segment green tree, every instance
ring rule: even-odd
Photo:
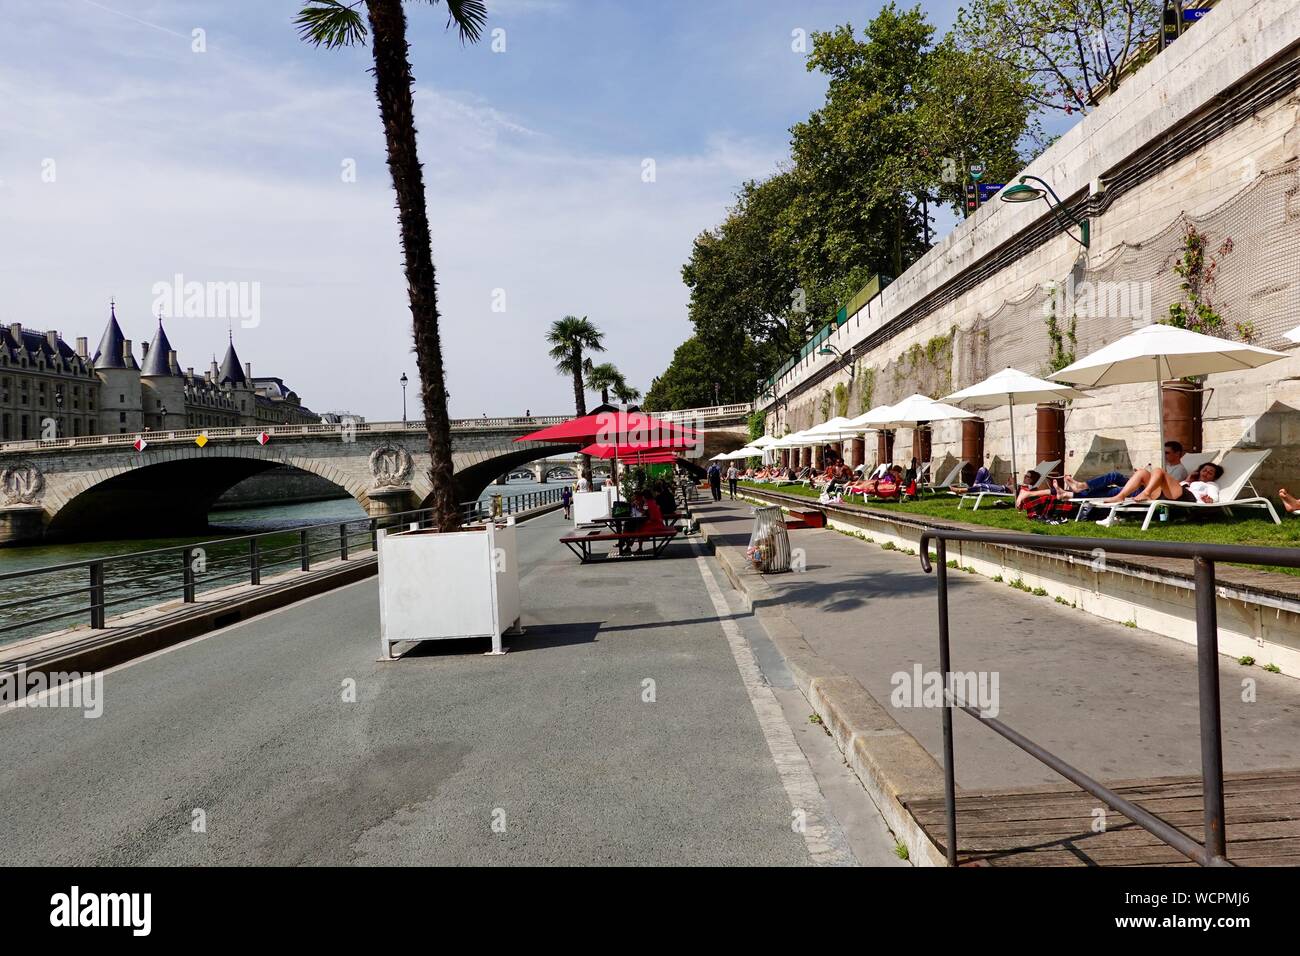
[[[979,52],[1029,76],[1033,84],[1032,102],[1039,107],[1071,113],[1086,113],[1097,104],[1101,96],[1118,88],[1124,74],[1154,53],[1162,6],[1155,0],[972,0],[958,12],[956,32],[961,47]]]
[[[385,134],[388,165],[396,197],[415,350],[430,459],[431,504],[433,521],[441,530],[454,530],[460,526],[460,511],[454,478],[444,368],[440,337],[436,279],[422,172],[413,113],[413,74],[409,58],[405,11],[401,0],[364,0],[365,18],[360,14],[361,0],[347,5],[335,0],[310,0],[294,20],[304,41],[331,49],[363,43],[370,32],[376,97]],[[448,28],[455,26],[462,42],[477,42],[487,17],[483,0],[447,0]]]

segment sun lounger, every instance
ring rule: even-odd
[[[1112,507],[1111,516],[1145,512],[1141,530],[1148,530],[1154,517],[1162,507],[1190,510],[1204,510],[1223,509],[1235,518],[1232,508],[1264,508],[1276,525],[1282,523],[1271,501],[1257,493],[1251,481],[1253,474],[1271,453],[1271,448],[1260,451],[1228,451],[1219,463],[1225,469],[1218,483],[1220,488],[1220,501],[1213,503],[1172,501],[1159,499],[1148,502],[1131,502]],[[1248,489],[1250,496],[1243,498],[1239,496]]]
[[[926,482],[926,490],[936,493],[943,490],[950,488],[954,482],[958,480],[963,470],[968,463],[968,460],[961,460],[949,471],[944,480],[938,483]]]
[[[963,503],[968,499],[974,499],[972,510],[977,510],[985,498],[1014,501],[1016,497],[1016,492],[996,492],[968,491],[960,496],[958,507],[960,510]],[[1061,464],[1060,460],[1038,462],[1032,469],[1040,475],[1038,482],[1033,486],[1036,490],[1047,486],[1051,472]]]

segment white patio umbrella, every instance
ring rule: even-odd
[[[729,454],[725,453],[719,453],[708,460],[713,461],[718,461],[727,460]]]
[[[749,447],[763,449],[765,449],[777,443],[780,440],[770,435],[763,435],[749,443]]]
[[[889,407],[887,414],[889,420],[884,425],[889,428],[906,427],[916,429],[921,425],[935,421],[974,418],[978,416],[954,406],[937,401],[919,393],[916,393]]]
[[[1292,342],[1300,343],[1300,326],[1296,327],[1284,333],[1285,337]]]
[[[946,396],[942,401],[973,409],[985,410],[1007,405],[1009,419],[1013,478],[1019,474],[1017,466],[1014,424],[1014,405],[1056,401],[1079,397],[1080,393],[1066,385],[1037,378],[1008,366],[981,382]]]
[[[1259,367],[1285,357],[1282,353],[1260,347],[1215,337],[1168,325],[1153,324],[1140,329],[1098,350],[1053,374],[1053,379],[1084,386],[1099,386],[1153,382],[1156,390],[1160,441],[1154,461],[1163,461],[1164,433],[1161,410],[1161,382],[1165,380]]]
[[[847,427],[865,430],[887,428],[893,407],[888,405],[881,405],[874,408],[865,413],[850,420]]]

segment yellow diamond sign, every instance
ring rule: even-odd
[[[201,448],[207,444],[208,440],[207,436],[205,434],[201,434],[195,438],[195,443]]]

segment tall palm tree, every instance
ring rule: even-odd
[[[573,381],[576,415],[581,416],[586,415],[586,407],[584,387],[584,375],[590,363],[585,357],[584,352],[604,352],[603,335],[585,316],[581,318],[569,315],[552,323],[547,335],[547,341],[552,347],[548,354],[555,363],[557,372],[571,376]]]
[[[443,530],[454,530],[460,526],[460,512],[454,477],[446,387],[440,338],[436,280],[421,164],[419,160],[413,110],[413,75],[408,53],[406,21],[402,0],[309,0],[294,20],[304,41],[330,49],[364,43],[368,30],[371,35],[376,97],[386,138],[388,167],[396,195],[415,350],[430,457],[431,506],[434,525]],[[447,0],[448,28],[455,27],[462,43],[478,41],[488,14],[483,0]]]
[[[586,414],[586,406],[584,388],[584,373],[591,363],[589,359],[584,358],[584,351],[604,351],[603,334],[585,316],[581,318],[572,315],[568,315],[553,322],[547,334],[547,341],[552,347],[548,353],[555,363],[558,373],[572,375],[575,403],[575,412],[580,417]],[[591,457],[585,454],[582,458],[582,473],[588,477],[591,473]]]

